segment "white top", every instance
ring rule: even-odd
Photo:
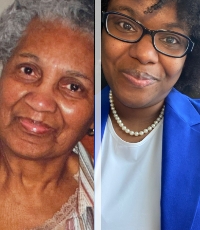
[[[161,186],[161,167],[162,145],[162,140],[163,120],[157,125],[155,129],[148,134],[141,142],[135,143],[129,143],[122,140],[114,131],[110,118],[108,118],[102,143],[102,156],[101,163],[102,179],[101,184],[102,192],[101,196],[102,204],[102,218],[101,222],[102,230],[160,230],[160,208]]]

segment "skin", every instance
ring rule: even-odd
[[[94,146],[93,148],[94,144],[93,145],[94,141],[94,136],[85,135],[83,139],[82,138],[81,142],[84,146],[90,155],[93,160],[94,158]]]
[[[103,29],[102,36],[102,65],[105,76],[108,83],[113,92],[113,96],[117,112],[125,125],[131,130],[140,131],[149,126],[157,117],[160,111],[166,97],[180,76],[183,68],[186,57],[178,58],[171,58],[157,52],[153,46],[151,36],[146,35],[137,43],[125,43],[113,38],[106,33],[105,29]],[[189,36],[189,31],[187,30],[185,25],[178,22],[175,5],[165,5],[164,7],[149,14],[143,14],[147,7],[152,5],[155,1],[119,0],[110,0],[107,11],[117,11],[130,16],[139,21],[147,28],[152,30],[165,29],[169,29]],[[134,78],[135,72],[137,72],[150,75],[154,79],[150,85],[137,85],[130,80],[131,76],[123,73],[127,71],[132,71]],[[124,133],[118,126],[111,115],[113,122],[114,129],[121,138],[130,142],[137,142],[143,139],[145,137],[132,137]]]
[[[0,208],[0,229],[25,229],[43,224],[45,220],[50,218],[75,191],[78,185],[73,176],[78,170],[78,158],[72,151],[73,146],[85,135],[93,120],[94,74],[94,59],[92,35],[61,25],[60,21],[52,22],[42,22],[36,19],[29,24],[24,36],[20,41],[12,56],[4,67],[0,83],[0,117],[1,121],[0,128],[1,151],[0,166],[0,191],[1,195]]]

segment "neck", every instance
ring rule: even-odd
[[[115,131],[118,135],[119,137],[128,142],[138,142],[142,140],[150,131],[149,130],[146,134],[143,132],[141,132],[141,135],[136,132],[144,131],[144,129],[146,133],[148,127],[152,125],[154,122],[159,116],[162,110],[163,104],[164,102],[162,101],[153,105],[149,106],[137,107],[136,108],[132,107],[128,107],[120,102],[113,94],[113,98],[111,95],[111,99],[112,97],[114,101],[114,106],[117,113],[117,118],[115,118],[111,110],[110,114],[111,118]],[[135,131],[137,135],[130,134],[131,132],[126,133],[119,125],[116,120],[120,119],[123,124],[123,128],[127,128],[128,130]],[[112,102],[111,103],[111,107],[113,107]]]
[[[72,175],[76,173],[77,168],[70,165],[76,165],[72,162],[77,160],[73,159],[76,157],[72,152],[67,155],[61,155],[60,157],[49,159],[38,159],[40,160],[25,159],[5,150],[2,145],[0,161],[0,183],[8,187],[19,186],[25,190],[33,190],[33,188],[36,190],[43,190],[48,187],[55,188],[57,187],[59,183],[62,183],[63,179],[67,178]]]

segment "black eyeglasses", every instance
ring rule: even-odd
[[[184,56],[188,53],[192,51],[194,46],[194,42],[187,36],[174,31],[162,30],[150,30],[144,27],[141,23],[126,15],[122,14],[118,12],[102,12],[102,21],[107,33],[111,36],[121,41],[131,43],[135,43],[140,41],[144,35],[149,34],[152,38],[152,43],[155,49],[159,52],[167,56],[176,58],[180,58]]]

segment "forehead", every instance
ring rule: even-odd
[[[89,71],[93,78],[94,46],[93,37],[91,34],[69,27],[58,22],[42,22],[37,19],[32,21],[28,26],[23,37],[22,37],[17,46],[11,59],[21,57],[21,54],[30,54],[26,57],[38,57],[36,61],[42,65],[51,67],[52,65],[57,66],[66,70],[72,69],[85,72],[87,76]]]
[[[160,9],[155,10],[151,13],[147,13],[147,14],[144,13],[147,9],[148,8],[157,3],[157,1],[135,0],[110,0],[109,3],[107,12],[108,11],[115,11],[123,13],[130,16],[141,22],[145,26],[150,29],[167,29],[171,30],[175,28],[176,27],[186,31],[186,27],[183,23],[178,20],[177,16],[176,5],[173,1],[163,5]]]
[[[82,31],[77,28],[68,26],[65,23],[65,25],[58,21],[41,21],[37,19],[31,21],[26,30],[18,45],[18,47],[27,46],[33,46],[33,48],[43,45],[41,48],[42,48],[48,45],[52,45],[51,48],[56,50],[60,48],[61,45],[62,47],[66,49],[70,47],[70,45],[75,46],[82,47],[83,42],[87,48],[93,49],[93,36],[90,34]]]
[[[157,1],[153,0],[127,0],[121,1],[123,0],[109,0],[108,5],[109,8],[110,6],[115,4],[116,5],[122,5],[124,3],[128,5],[133,7],[133,9],[135,5],[139,5],[143,11],[145,11],[147,7],[151,7],[153,5],[157,3]]]

